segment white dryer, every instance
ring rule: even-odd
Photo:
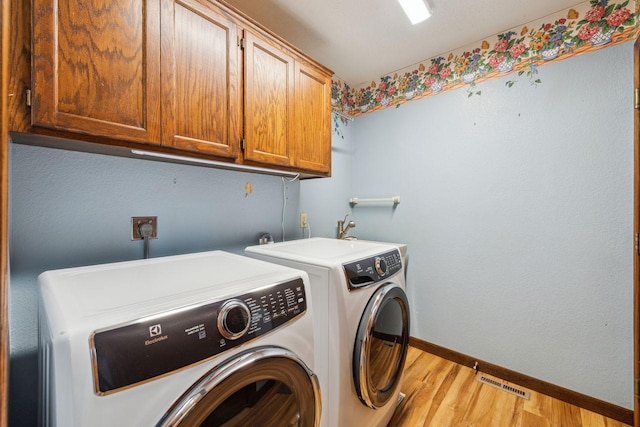
[[[319,385],[314,371],[313,322],[308,276],[304,272],[219,251],[44,272],[39,278],[40,294],[40,355],[42,375],[42,424],[48,426],[80,427],[87,426],[247,426],[256,425],[313,427],[319,424],[321,405]]]
[[[410,313],[405,290],[404,268],[400,252],[396,246],[366,242],[318,238],[249,247],[244,251],[249,256],[306,271],[310,276],[312,297],[314,303],[316,346],[315,370],[318,375],[323,393],[323,412],[321,424],[328,427],[383,426],[389,422],[397,405],[409,338]]]

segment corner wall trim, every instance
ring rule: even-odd
[[[470,368],[478,361],[478,371],[486,373],[546,395],[626,424],[633,425],[634,421],[633,411],[556,385],[519,373],[497,365],[482,361],[471,356],[460,353],[414,337],[410,337],[409,345],[420,350],[427,352]]]

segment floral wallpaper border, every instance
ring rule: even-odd
[[[352,117],[390,107],[450,90],[466,87],[469,95],[480,94],[476,89],[476,83],[512,73],[527,74],[532,84],[541,83],[535,76],[539,65],[564,59],[634,39],[636,35],[640,1],[590,0],[576,6],[489,38],[453,52],[423,61],[390,75],[381,76],[379,81],[354,88],[339,80],[332,81],[332,106],[336,115],[346,124],[344,116]]]

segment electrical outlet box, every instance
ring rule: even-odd
[[[304,228],[303,229],[308,227],[307,216],[307,214],[305,213],[301,213],[300,216],[300,228]]]
[[[157,216],[147,216],[143,217],[131,217],[131,240],[142,240],[142,237],[139,232],[139,228],[141,224],[147,223],[151,224],[153,228],[152,233],[149,239],[157,239]]]

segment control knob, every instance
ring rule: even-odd
[[[217,322],[218,330],[223,337],[230,340],[234,340],[243,336],[248,330],[250,326],[251,314],[250,310],[244,302],[234,299],[224,303],[221,308],[218,315]]]
[[[375,257],[375,262],[374,264],[376,272],[381,276],[385,276],[386,275],[388,271],[388,267],[386,262],[383,258],[379,257]]]

